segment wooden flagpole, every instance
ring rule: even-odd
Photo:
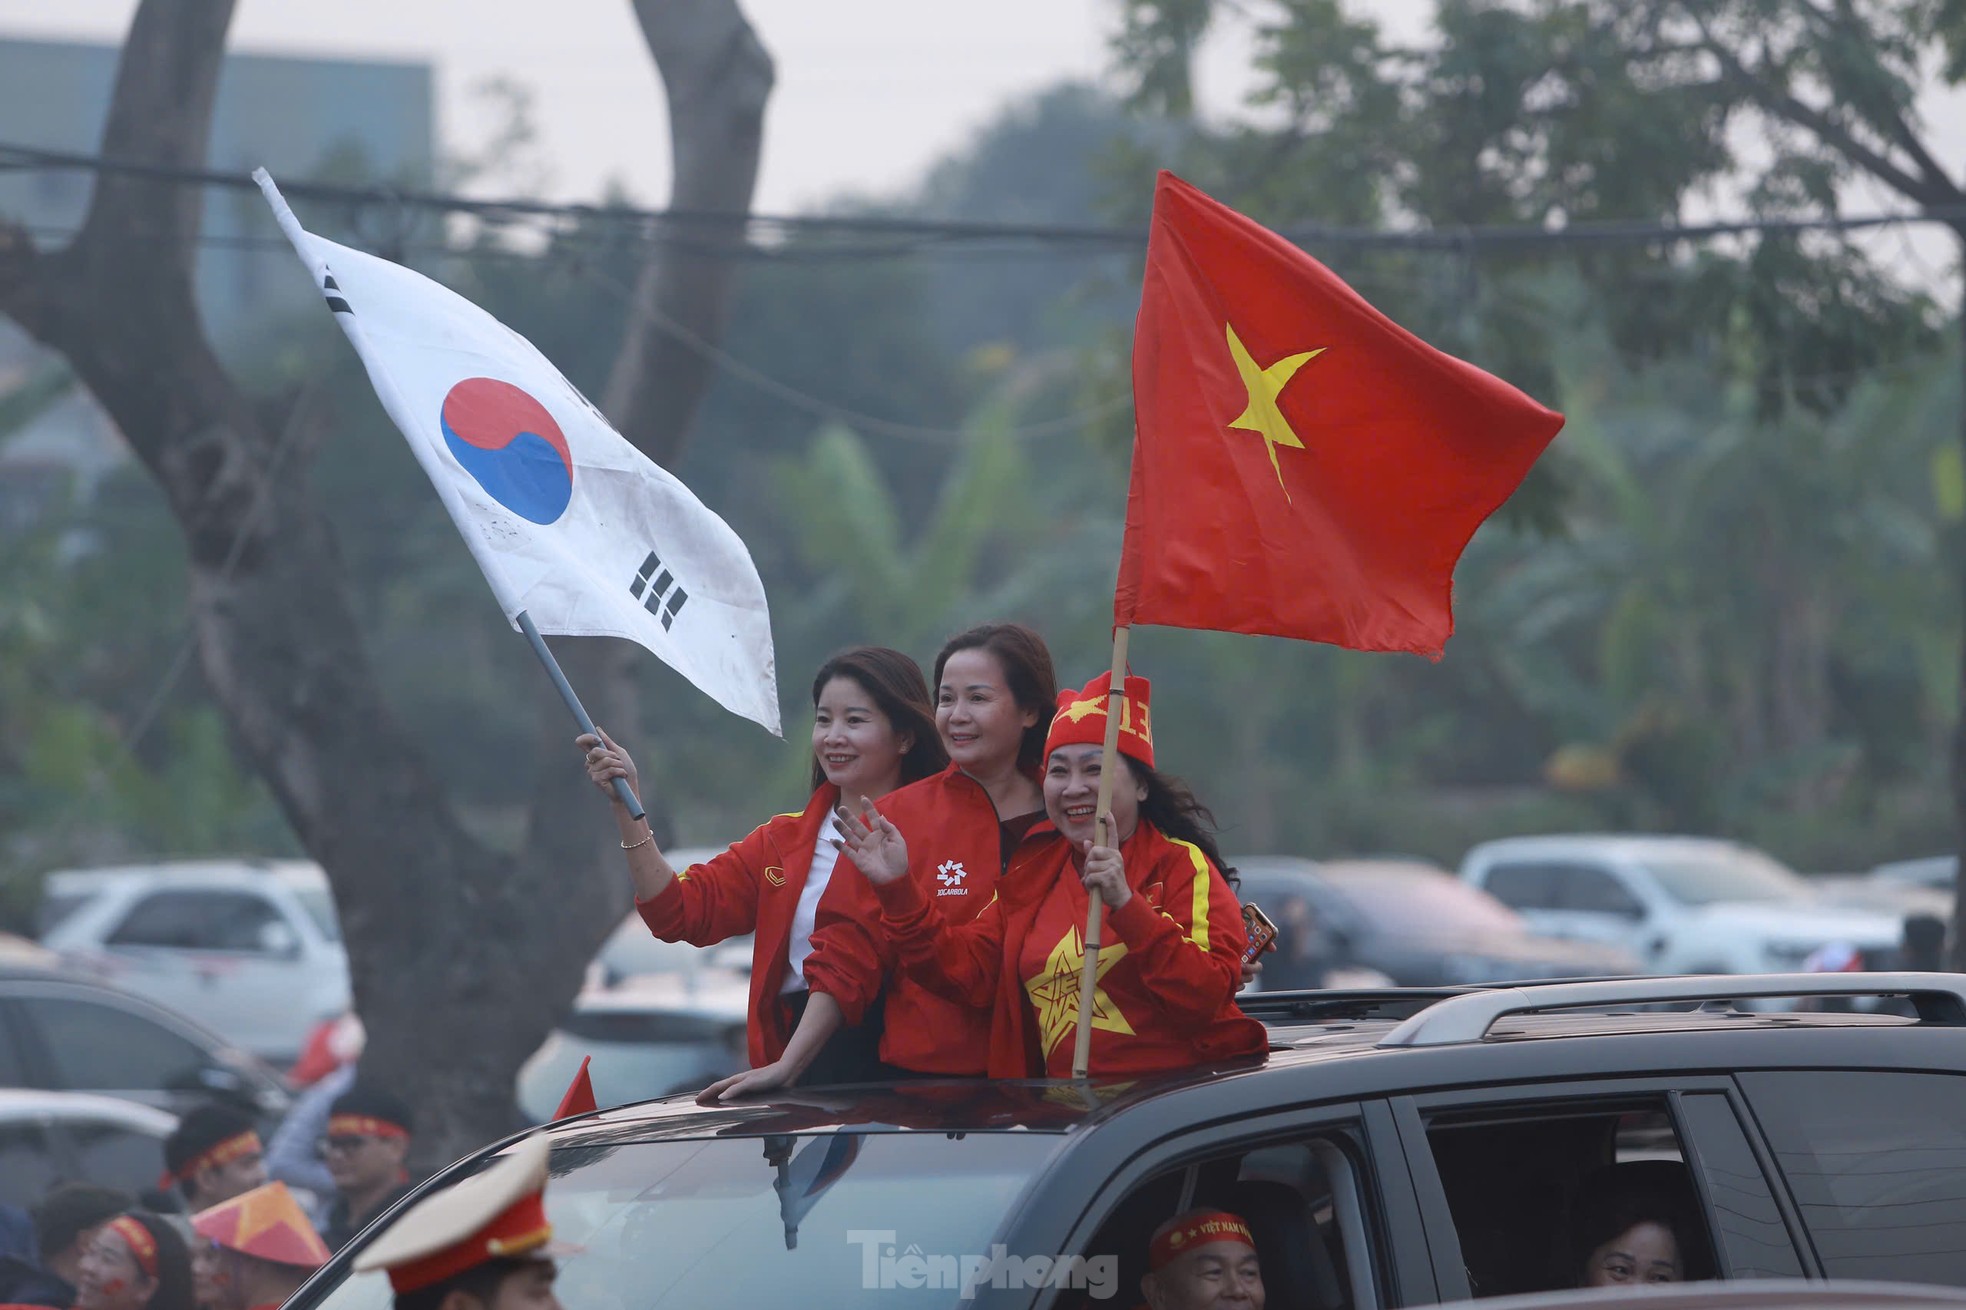
[[[1114,629],[1112,661],[1100,778],[1095,812],[1097,845],[1112,845],[1116,835],[1107,829],[1107,813],[1111,803],[1118,767],[1118,739],[1123,715],[1129,627],[1119,626]],[[1103,905],[1100,895],[1089,894],[1073,1072],[1074,1079],[1088,1077],[1092,1022]]]

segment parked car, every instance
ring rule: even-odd
[[[546,1202],[559,1239],[579,1249],[563,1263],[558,1292],[567,1305],[800,1307],[849,1305],[1023,1307],[1126,1305],[1135,1294],[1153,1229],[1192,1205],[1228,1208],[1251,1222],[1271,1307],[1372,1310],[1553,1290],[1561,1284],[1551,1244],[1586,1176],[1605,1164],[1639,1160],[1677,1164],[1696,1203],[1683,1257],[1691,1277],[1879,1279],[1965,1287],[1966,976],[1814,973],[1781,977],[1646,978],[1397,992],[1258,994],[1245,1005],[1270,1027],[1271,1052],[1190,1070],[1066,1081],[937,1080],[787,1091],[711,1109],[680,1096],[578,1116],[545,1129],[554,1155]],[[284,1310],[383,1310],[388,1283],[349,1265],[412,1204],[501,1156],[511,1139],[460,1160],[368,1228],[291,1299]],[[1793,996],[1819,1000],[1877,993],[1899,997],[1909,1015],[1743,1011],[1729,1000]]]
[[[137,1194],[155,1186],[161,1169],[163,1140],[176,1128],[177,1115],[127,1100],[89,1094],[0,1088],[0,1204],[28,1207],[40,1199],[49,1186],[60,1181],[87,1181]]]
[[[591,1058],[590,1077],[603,1103],[616,1103],[700,1088],[727,1074],[747,1067],[748,975],[707,968],[699,973],[639,974],[612,988],[582,992],[570,1013],[522,1067],[516,1085],[520,1108],[534,1123],[550,1119],[585,1056]]]
[[[1279,927],[1278,949],[1263,958],[1262,989],[1327,986],[1336,971],[1372,971],[1392,985],[1421,986],[1561,977],[1601,976],[1639,972],[1638,960],[1628,951],[1608,944],[1569,941],[1533,933],[1520,915],[1441,868],[1412,860],[1351,860],[1315,862],[1295,857],[1259,856],[1232,859],[1241,881],[1240,898],[1260,906]]]
[[[1825,903],[1803,878],[1762,851],[1724,840],[1672,836],[1570,835],[1509,838],[1480,844],[1466,854],[1460,876],[1518,911],[1537,932],[1615,944],[1633,951],[1649,970],[1662,973],[1754,973],[1797,969],[1824,946],[1846,945],[1861,953],[1870,968],[1892,968],[1902,943],[1902,915]]]
[[[197,1019],[237,1045],[279,1063],[289,1062],[317,1021],[343,1012],[351,1002],[347,961],[325,875],[317,865],[300,861],[188,861],[52,872],[44,884],[42,943],[76,967],[148,996]]]
[[[0,1087],[95,1092],[181,1114],[196,1102],[216,1098],[230,1099],[270,1120],[284,1113],[290,1098],[275,1071],[195,1022],[149,1000],[86,977],[39,969],[0,968]]]

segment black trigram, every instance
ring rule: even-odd
[[[675,618],[688,599],[687,593],[677,584],[671,571],[663,566],[656,551],[650,550],[629,588],[632,595],[641,600],[645,609],[658,616],[665,631],[669,630]]]
[[[346,299],[339,294],[339,287],[331,273],[324,276],[323,290],[328,306],[333,313],[352,314],[352,309]]]

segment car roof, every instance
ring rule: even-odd
[[[1753,849],[1735,841],[1712,837],[1660,834],[1580,833],[1576,834],[1548,834],[1500,838],[1480,843],[1470,850],[1469,855],[1497,856],[1507,854],[1551,855],[1573,853],[1630,858],[1692,853],[1731,854]]]
[[[557,1144],[569,1146],[702,1137],[817,1133],[847,1129],[889,1132],[1075,1131],[1090,1128],[1144,1103],[1201,1089],[1251,1084],[1250,1102],[1261,1103],[1260,1082],[1312,1065],[1335,1074],[1343,1066],[1397,1089],[1466,1082],[1469,1051],[1490,1065],[1499,1051],[1563,1053],[1566,1063],[1590,1067],[1601,1075],[1654,1073],[1655,1067],[1602,1062],[1602,1048],[1584,1038],[1655,1039],[1690,1034],[1720,1035],[1689,1065],[1718,1067],[1741,1058],[1743,1034],[1758,1034],[1763,1058],[1807,1066],[1799,1045],[1811,1030],[1966,1029],[1966,977],[1937,974],[1817,974],[1686,978],[1597,979],[1488,987],[1256,993],[1238,999],[1244,1011],[1266,1023],[1272,1044],[1268,1057],[1148,1074],[1102,1076],[1083,1081],[950,1079],[840,1087],[794,1088],[735,1104],[701,1108],[687,1095],[614,1107],[550,1126]],[[1719,1006],[1701,998],[1757,996],[1889,994],[1916,996],[1928,1019],[1869,1013],[1764,1011]]]
[[[269,881],[296,888],[327,888],[325,872],[313,861],[289,859],[241,858],[160,861],[51,871],[43,882],[47,891],[72,893],[125,884],[163,883],[167,884],[232,885],[262,883]]]
[[[177,1115],[139,1102],[99,1094],[38,1089],[0,1088],[0,1121],[17,1121],[27,1119],[104,1120],[163,1136],[177,1127]]]

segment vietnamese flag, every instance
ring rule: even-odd
[[[553,1121],[596,1111],[598,1106],[589,1071],[591,1056],[584,1056],[577,1072],[552,1117]]]
[[[1375,651],[1413,651],[1437,660],[1452,629],[1452,571],[1474,530],[1511,495],[1564,419],[1490,374],[1431,347],[1378,312],[1323,265],[1280,237],[1163,170],[1158,179],[1133,359],[1137,432],[1115,606],[1115,626],[1149,624],[1283,636]]]

